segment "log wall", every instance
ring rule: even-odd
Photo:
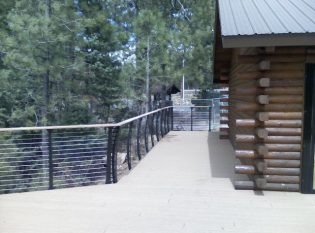
[[[238,161],[234,171],[238,174],[246,174],[250,180],[235,181],[235,189],[275,190],[286,191],[299,191],[300,183],[300,166],[302,147],[304,99],[304,68],[306,62],[315,60],[315,54],[303,47],[277,47],[275,48],[252,48],[234,49],[230,67],[229,77],[228,124],[228,136],[235,149],[235,154]]]
[[[222,76],[221,75],[220,80],[222,82],[221,86],[220,99],[220,139],[229,139],[229,88],[227,80],[222,78]],[[223,77],[227,77],[225,76],[223,76]]]
[[[220,37],[221,34],[219,25],[217,24],[218,33],[216,33],[216,39],[215,54],[214,61],[215,59],[214,68],[214,76],[217,77],[214,82],[219,82],[221,90],[220,113],[220,139],[229,139],[229,117],[228,119],[229,113],[229,75],[231,60],[233,49],[227,49],[223,48],[222,41]]]

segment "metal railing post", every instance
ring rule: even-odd
[[[161,137],[163,138],[164,137],[163,126],[163,110],[161,110],[160,113],[160,129]]]
[[[154,147],[154,139],[153,135],[154,131],[154,115],[156,114],[151,114],[149,120],[150,118],[150,128],[149,126],[150,131],[151,143],[152,147]]]
[[[118,182],[117,167],[117,153],[116,149],[117,145],[117,140],[119,135],[120,127],[114,127],[113,130],[113,138],[112,155],[112,171],[113,183],[117,183]]]
[[[174,122],[173,111],[174,107],[171,107],[171,130],[175,129],[174,128]]]
[[[216,109],[214,100],[212,100],[212,115],[211,113],[212,121],[212,130],[213,128],[216,124],[215,119],[215,113]]]
[[[141,129],[141,126],[142,118],[140,118],[138,119],[137,130],[137,151],[138,159],[141,160],[141,156],[140,145]]]
[[[208,115],[209,119],[208,118],[209,122],[209,127],[208,131],[211,131],[211,109],[212,111],[211,106],[209,106],[208,111],[209,117]]]
[[[166,119],[167,121],[167,132],[171,131],[170,130],[170,109],[169,107],[166,111],[167,115]]]
[[[148,143],[148,139],[147,132],[148,126],[149,114],[146,118],[145,126],[144,133],[145,146],[146,152],[147,154],[149,151]]]
[[[157,112],[156,115],[156,119],[154,120],[156,120],[155,125],[155,129],[157,141],[158,143],[160,139],[159,136],[159,126],[158,128],[159,124],[158,126],[159,118],[159,112]]]
[[[166,121],[165,123],[166,116],[165,118],[166,114],[166,110],[164,110],[166,109],[162,110],[163,114],[162,124],[163,136],[167,135],[166,134],[166,123],[165,125]]]
[[[130,122],[129,125],[128,133],[127,144],[127,157],[128,169],[130,170],[132,169],[131,158],[131,146],[132,132],[133,122]]]
[[[165,111],[164,118],[164,131],[166,135],[168,132],[168,119],[167,121],[168,113],[168,109],[163,110]]]
[[[108,129],[107,150],[106,167],[106,184],[110,184],[112,183],[111,179],[112,173],[111,174],[112,170],[111,168],[112,162],[112,129],[110,126]]]
[[[47,130],[48,134],[48,152],[49,158],[48,162],[49,170],[49,189],[53,189],[54,187],[53,174],[54,170],[53,167],[54,169],[53,162],[53,157],[52,140],[52,130],[50,129]]]
[[[193,107],[190,107],[191,111],[191,131],[193,131]]]

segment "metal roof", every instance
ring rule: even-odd
[[[219,14],[224,47],[240,47],[241,45],[240,37],[247,39],[252,43],[256,40],[257,46],[269,46],[275,43],[274,45],[315,45],[315,0],[218,0],[219,6]],[[233,45],[231,39],[239,41]],[[274,41],[269,41],[269,40],[278,39]]]

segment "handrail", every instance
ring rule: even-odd
[[[7,193],[19,191],[28,191],[34,189],[49,189],[101,183],[117,183],[121,172],[117,171],[122,168],[124,162],[127,161],[129,171],[136,164],[135,160],[139,161],[162,138],[173,128],[173,110],[172,106],[167,106],[117,123],[103,124],[79,125],[49,126],[35,127],[0,128],[0,132],[7,135],[0,140],[0,164],[1,168],[0,175],[0,193]],[[81,128],[79,129],[98,128],[104,131],[98,131],[84,130],[80,131],[70,130]],[[125,156],[124,161],[120,161],[120,156]],[[18,134],[12,134],[12,132],[18,132]],[[29,177],[24,179],[25,174]],[[149,138],[152,140],[149,145]],[[94,140],[97,139],[97,146]]]
[[[209,106],[202,106],[188,105],[180,105],[178,106],[173,106],[171,107],[185,108],[208,108],[212,106],[207,105]]]
[[[127,119],[117,123],[103,124],[77,125],[52,126],[34,127],[0,128],[0,132],[6,135],[0,141],[0,164],[1,168],[0,175],[0,193],[58,188],[103,183],[116,183],[119,179],[124,164],[128,165],[127,169],[131,169],[171,130],[212,130],[212,106],[168,106]],[[96,128],[103,129],[98,131],[84,130],[77,131],[71,129],[80,129]],[[180,110],[180,108],[190,109],[190,113]],[[24,178],[27,173],[29,178]]]
[[[116,126],[122,126],[131,122],[140,119],[138,118],[142,118],[149,115],[159,112],[166,109],[172,108],[175,106],[170,106],[162,108],[149,112],[148,112],[138,116],[125,120],[116,124]]]
[[[54,126],[50,126],[30,127],[25,127],[5,128],[0,128],[0,132],[20,131],[31,131],[44,130],[63,129],[68,129],[87,128],[106,128],[119,127],[144,117],[158,112],[167,109],[171,108],[174,106],[169,106],[167,107],[162,108],[149,112],[145,113],[129,119],[116,123],[98,124],[78,125],[74,125]]]

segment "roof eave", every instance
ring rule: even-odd
[[[242,35],[222,36],[223,48],[231,48],[254,47],[259,47],[282,46],[315,46],[315,33],[290,33],[286,34],[274,34],[246,35]]]

